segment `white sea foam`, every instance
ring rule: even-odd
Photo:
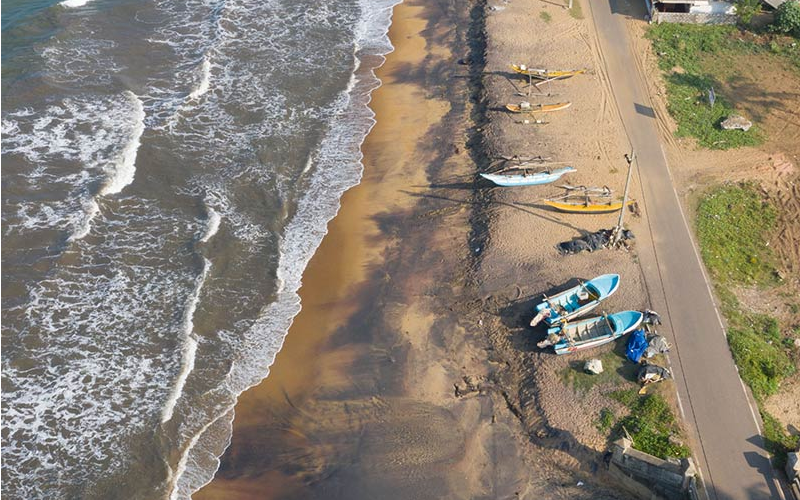
[[[188,96],[188,100],[194,100],[206,93],[209,89],[211,74],[211,64],[207,56],[203,58],[203,61],[200,68],[200,80],[197,85]]]
[[[92,220],[101,212],[96,196],[118,193],[133,180],[137,152],[144,129],[144,113],[142,103],[131,91],[120,94],[105,96],[88,95],[66,98],[37,112],[22,111],[9,113],[3,120],[3,154],[23,157],[32,167],[21,173],[34,191],[44,186],[49,193],[62,192],[60,199],[38,199],[35,207],[21,205],[16,213],[23,217],[16,221],[9,221],[8,227],[24,229],[50,227],[69,231],[71,241],[81,239],[89,233]],[[97,192],[93,192],[93,185],[102,185]]]
[[[232,397],[231,406],[240,394],[266,377],[293,320],[301,307],[298,291],[301,285],[303,272],[327,231],[327,223],[338,212],[341,194],[360,181],[362,170],[360,144],[374,124],[373,113],[367,106],[370,93],[379,83],[372,74],[363,74],[357,79],[354,74],[347,87],[333,107],[335,115],[330,118],[331,126],[319,149],[303,170],[310,178],[297,205],[297,209],[284,231],[280,244],[277,278],[278,287],[276,299],[265,308],[259,317],[235,345],[238,355],[224,386]],[[391,10],[397,1],[387,0],[377,9],[367,1],[362,6],[370,11],[370,16],[363,19],[357,31],[359,38],[356,50],[382,54],[390,51],[392,47],[386,35],[391,17]],[[208,461],[192,458],[202,456],[205,452],[197,451],[205,440],[196,438],[201,432],[193,435],[181,461],[186,457],[189,471],[176,474],[171,498],[187,498],[212,478],[219,461],[214,462],[214,470],[210,469]]]
[[[206,229],[203,235],[200,240],[200,242],[206,243],[218,232],[221,221],[221,217],[219,213],[212,208],[207,207],[208,217]]]
[[[129,100],[132,112],[132,126],[128,140],[116,158],[108,165],[103,167],[108,177],[98,193],[103,196],[120,193],[128,185],[133,182],[136,169],[135,163],[142,135],[145,128],[145,115],[142,101],[130,91],[126,91],[125,96]]]
[[[196,309],[200,299],[200,295],[202,288],[211,266],[211,262],[204,258],[204,263],[202,273],[197,277],[194,289],[188,300],[184,310],[182,324],[182,334],[184,341],[182,352],[181,368],[176,381],[164,407],[161,417],[161,422],[166,423],[172,418],[174,407],[181,395],[188,376],[194,368],[198,342],[196,337],[193,332],[194,328],[193,320]]]
[[[59,4],[65,7],[72,8],[76,8],[84,6],[92,0],[64,0]]]

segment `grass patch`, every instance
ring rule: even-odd
[[[605,385],[620,386],[627,381],[635,382],[638,367],[627,361],[624,354],[625,342],[619,342],[615,350],[602,354],[598,359],[602,361],[604,372],[598,375],[587,373],[583,370],[586,361],[572,361],[569,366],[563,369],[560,375],[564,384],[573,388],[576,392],[581,393],[587,392],[597,385]]]
[[[700,201],[697,214],[697,233],[702,256],[713,277],[723,284],[732,283],[755,284],[763,286],[776,283],[775,258],[772,249],[767,245],[769,236],[776,226],[777,212],[773,205],[764,201],[753,184],[720,186],[709,193]]]
[[[540,11],[539,17],[546,23],[547,23],[551,22],[552,18],[551,14],[545,11]]]
[[[663,459],[671,457],[676,458],[689,457],[690,449],[672,438],[681,434],[675,416],[666,400],[658,394],[654,394],[640,397],[635,389],[614,391],[608,394],[612,398],[620,402],[630,410],[630,414],[619,421],[615,428],[617,435],[623,435],[626,430],[633,440],[633,448]]]
[[[764,429],[765,445],[769,452],[773,454],[775,467],[782,470],[786,467],[787,454],[796,449],[800,440],[799,436],[792,436],[787,433],[779,422],[767,412],[761,411],[762,420],[764,424]]]
[[[584,15],[582,11],[582,8],[580,0],[573,0],[573,5],[569,12],[570,16],[576,19],[584,19]]]
[[[741,378],[750,388],[759,406],[768,397],[778,392],[782,380],[796,373],[796,367],[792,359],[793,335],[783,335],[778,320],[770,315],[745,311],[731,289],[731,285],[742,284],[766,287],[777,283],[774,252],[767,246],[768,238],[775,228],[776,210],[771,204],[764,202],[755,186],[750,184],[720,186],[701,199],[697,215],[697,231],[701,254],[716,283],[716,288],[722,311],[728,321],[727,338]],[[765,441],[777,467],[784,467],[787,452],[797,445],[797,438],[789,435],[778,421],[762,409]]]
[[[739,130],[723,130],[719,125],[726,117],[737,112],[734,105],[721,93],[722,83],[735,67],[737,57],[746,54],[767,52],[760,44],[738,38],[739,31],[734,26],[712,26],[665,23],[653,25],[648,29],[647,36],[652,42],[653,49],[659,58],[659,67],[664,71],[668,97],[668,108],[678,124],[676,135],[680,137],[694,136],[701,146],[712,149],[728,149],[737,147],[758,145],[764,141],[763,134],[756,125],[746,132]],[[709,101],[708,92],[711,87],[715,88],[716,100],[712,108]]]
[[[760,402],[765,398],[777,392],[783,379],[795,373],[795,366],[787,352],[787,348],[776,319],[768,315],[762,314],[748,314],[734,324],[729,325],[728,332],[728,339],[734,359],[739,369],[740,376],[750,387],[755,398]]]
[[[608,408],[602,408],[599,414],[599,418],[597,424],[597,428],[601,433],[605,434],[609,432],[613,426],[615,422],[615,416],[612,410]]]

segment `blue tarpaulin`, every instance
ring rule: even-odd
[[[648,343],[645,336],[645,331],[642,329],[638,329],[631,334],[628,342],[626,352],[627,358],[633,362],[638,363],[648,346]]]

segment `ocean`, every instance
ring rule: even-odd
[[[8,0],[2,3],[2,424],[3,493],[9,498],[187,498],[212,478],[230,438],[236,398],[265,377],[301,304],[298,294],[303,271],[337,212],[342,193],[359,182],[362,170],[360,146],[374,122],[368,99],[379,83],[373,72],[392,47],[387,37],[394,0],[63,0]]]

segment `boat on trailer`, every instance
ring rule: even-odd
[[[636,329],[644,319],[644,313],[639,311],[624,311],[617,313],[590,318],[576,322],[564,324],[548,329],[548,337],[545,341],[538,343],[539,347],[553,346],[556,354],[561,355],[575,352],[600,346],[610,342]],[[554,342],[550,339],[555,336],[559,339]]]
[[[601,302],[616,292],[619,287],[620,274],[605,274],[579,284],[552,297],[545,296],[543,301],[535,306],[535,315],[529,326],[535,326],[542,321],[549,326],[555,326],[584,315],[596,308]]]

